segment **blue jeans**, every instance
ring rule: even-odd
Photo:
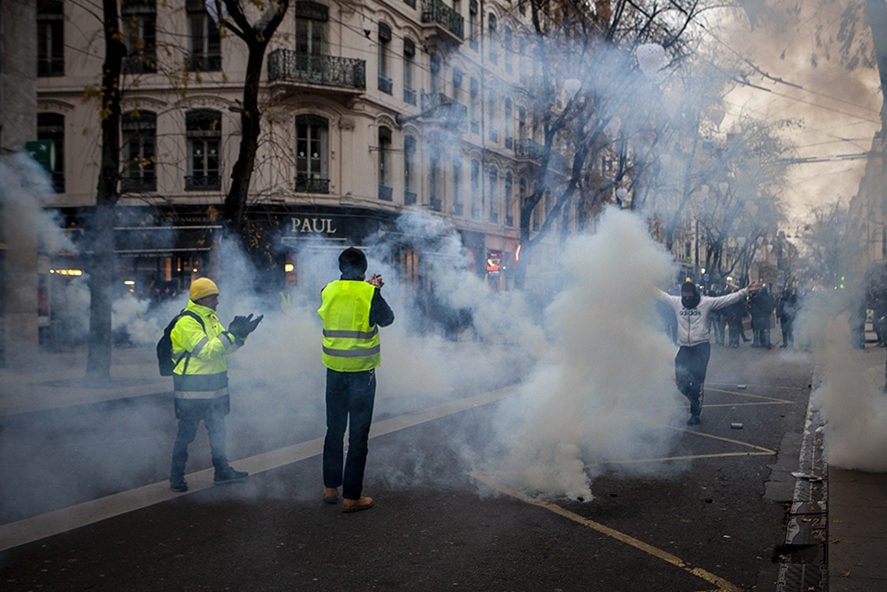
[[[324,486],[332,488],[343,486],[343,497],[347,499],[357,499],[361,497],[368,447],[368,439],[372,418],[376,386],[375,371],[341,372],[327,369],[326,390],[326,406],[327,428],[323,451],[323,474]],[[344,446],[343,442],[346,424],[349,430],[348,458],[344,458]]]

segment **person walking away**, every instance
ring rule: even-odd
[[[730,347],[737,348],[740,346],[740,337],[745,341],[749,340],[744,335],[743,320],[747,313],[745,298],[740,300],[723,308],[723,314],[726,319]],[[730,286],[725,294],[733,293],[739,289],[734,286]]]
[[[760,289],[760,284],[754,283],[733,293],[716,297],[702,296],[694,282],[687,281],[682,286],[680,296],[672,296],[660,290],[656,291],[658,300],[670,305],[676,316],[678,325],[677,338],[679,348],[675,358],[675,378],[678,389],[690,402],[690,417],[687,425],[696,425],[700,423],[704,391],[704,385],[711,348],[710,341],[709,318],[712,310],[719,310],[744,300],[747,294],[755,292]]]
[[[787,286],[778,300],[776,313],[779,321],[782,334],[782,339],[781,348],[792,349],[794,345],[794,340],[793,325],[798,312],[799,303],[796,289],[792,286]]]
[[[225,331],[216,314],[219,298],[219,288],[210,278],[201,277],[194,280],[190,287],[188,303],[171,331],[172,352],[175,365],[173,370],[175,415],[179,423],[172,453],[169,481],[172,491],[184,492],[188,489],[185,473],[189,445],[194,440],[200,421],[203,421],[208,435],[214,472],[214,485],[240,481],[248,476],[247,472],[235,470],[228,462],[226,451],[226,433],[225,418],[230,410],[226,357],[243,346],[248,335],[257,328],[263,317],[237,316]]]
[[[391,325],[395,315],[382,296],[381,289],[384,283],[381,276],[376,274],[366,281],[367,259],[363,252],[351,246],[339,255],[340,279],[327,284],[321,292],[321,305],[317,312],[323,322],[322,361],[327,370],[325,399],[327,428],[323,448],[323,501],[330,504],[338,503],[338,487],[342,487],[343,511],[352,512],[372,508],[374,499],[362,494],[370,428],[372,419],[376,386],[375,370],[381,363],[379,328]],[[343,465],[344,447],[343,441],[346,425],[349,431],[348,453]]]
[[[768,349],[772,348],[770,337],[771,322],[771,318],[775,305],[768,286],[764,287],[751,296],[749,303],[749,310],[751,317],[751,321],[754,338],[753,347],[760,347]]]

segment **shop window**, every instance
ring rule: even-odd
[[[378,199],[386,201],[392,201],[393,189],[391,185],[390,172],[391,149],[392,133],[390,128],[383,126],[379,128],[378,139]]]
[[[38,3],[37,14],[37,25],[38,45],[37,49],[38,69],[37,76],[64,76],[64,3],[60,0],[45,0]]]
[[[327,118],[310,114],[296,116],[296,174],[295,189],[298,192],[329,194],[328,151],[328,137],[329,123]]]
[[[152,73],[157,71],[156,36],[156,0],[123,0],[121,11],[124,39],[128,52],[123,65],[125,73]]]
[[[65,139],[65,120],[64,115],[55,113],[39,113],[37,116],[37,139],[52,141],[54,145],[55,161],[51,173],[53,189],[57,193],[65,193],[64,159]]]
[[[194,110],[186,113],[186,131],[188,154],[188,173],[185,180],[185,189],[190,191],[199,190],[221,190],[221,161],[220,157],[221,133],[221,113],[213,110]]]
[[[207,11],[205,0],[187,0],[187,12],[190,34],[190,51],[187,61],[187,68],[193,71],[217,71],[221,70],[222,63],[220,33],[216,23]]]
[[[156,114],[149,111],[130,111],[122,115],[121,121],[123,161],[123,173],[121,181],[121,190],[125,192],[141,192],[156,191]]]
[[[379,38],[378,51],[378,86],[379,90],[387,94],[392,94],[393,90],[393,83],[390,70],[390,44],[392,37],[392,31],[390,26],[383,22],[378,23],[378,34]]]

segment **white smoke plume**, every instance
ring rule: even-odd
[[[604,214],[596,234],[572,237],[566,244],[561,271],[573,278],[573,284],[556,297],[546,312],[546,321],[551,330],[548,354],[536,373],[521,387],[521,404],[512,407],[518,415],[502,423],[502,434],[512,442],[509,469],[517,482],[542,496],[560,496],[588,500],[592,499],[589,464],[634,457],[669,450],[669,430],[657,434],[645,421],[667,424],[682,407],[671,379],[674,348],[660,330],[653,303],[655,286],[666,285],[672,272],[669,254],[650,239],[643,222],[632,214],[612,209]],[[509,430],[516,423],[522,427]]]
[[[821,383],[811,395],[826,421],[825,435],[826,455],[830,465],[851,469],[875,472],[887,472],[887,430],[883,429],[887,421],[887,395],[884,391],[885,381],[885,360],[881,349],[860,350],[851,347],[850,308],[855,303],[842,290],[809,299],[801,319],[805,338],[812,346]]]

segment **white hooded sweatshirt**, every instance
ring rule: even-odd
[[[687,308],[683,306],[681,295],[672,296],[660,290],[658,291],[657,298],[674,310],[677,317],[677,344],[682,347],[688,347],[710,342],[709,318],[711,311],[727,307],[746,297],[748,290],[744,288],[734,293],[716,297],[701,296],[699,303],[695,308]]]

